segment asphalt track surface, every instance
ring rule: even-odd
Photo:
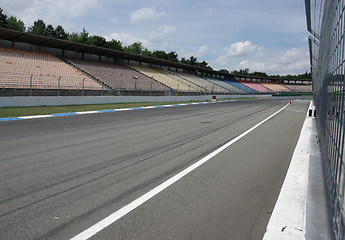
[[[0,225],[1,239],[70,239],[138,198],[277,111],[290,101],[285,99],[264,99],[212,104],[186,106],[60,117],[0,122]],[[309,105],[309,101],[295,101],[281,112],[169,187],[93,236],[89,239],[261,239],[263,235],[281,187]]]

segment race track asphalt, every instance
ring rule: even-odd
[[[261,99],[212,104],[196,105],[95,114],[0,122],[0,225],[1,239],[69,239],[73,237],[149,191],[285,106],[290,101],[286,99]],[[309,105],[309,101],[294,101],[291,105],[220,153],[163,191],[95,235],[90,239],[261,239],[280,190]]]

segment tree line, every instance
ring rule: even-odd
[[[51,24],[47,24],[41,19],[36,20],[33,25],[27,28],[22,20],[14,16],[9,17],[3,13],[3,9],[0,7],[0,27],[33,34],[39,35],[86,44],[117,50],[140,55],[152,57],[175,62],[178,62],[204,68],[213,69],[206,61],[199,62],[196,57],[192,56],[188,59],[184,58],[179,59],[176,51],[167,52],[160,50],[151,51],[144,47],[140,41],[134,43],[125,47],[121,41],[113,39],[109,41],[102,36],[96,36],[98,35],[91,36],[85,28],[80,32],[67,33],[61,25],[55,27]],[[302,79],[307,79],[311,78],[311,74],[307,73],[294,76],[290,75],[282,77],[278,75],[270,76],[262,72],[249,72],[249,69],[234,70],[230,72],[226,69],[221,69],[220,72],[230,73],[235,74],[262,77],[268,77]]]
[[[280,75],[268,75],[264,72],[256,72],[258,71],[250,72],[248,67],[245,69],[235,70],[231,71],[231,74],[238,75],[248,76],[261,77],[265,77],[283,79],[292,79],[296,80],[311,79],[312,77],[311,73],[310,72],[306,72],[302,74],[294,75],[290,75],[290,74],[282,76]],[[219,71],[227,72],[226,68]]]
[[[3,9],[0,8],[0,26],[5,28],[14,30],[24,32],[65,40],[107,48],[126,52],[146,56],[157,58],[170,61],[179,62],[186,64],[194,65],[200,67],[212,69],[206,61],[199,62],[196,57],[192,56],[188,59],[183,58],[179,59],[176,51],[167,52],[160,50],[151,51],[144,47],[140,41],[134,43],[128,46],[123,46],[123,43],[121,41],[112,39],[113,40],[108,41],[102,36],[96,36],[98,35],[90,36],[90,35],[85,28],[79,33],[77,32],[67,33],[61,25],[55,27],[50,24],[46,24],[43,20],[39,19],[35,21],[33,25],[27,28],[22,20],[14,16],[9,17],[3,13]]]

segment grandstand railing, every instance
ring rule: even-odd
[[[305,0],[307,21],[307,27],[312,36],[308,39],[315,39],[315,41],[309,41],[309,45],[313,81],[315,105],[316,105],[316,117],[323,162],[326,169],[326,172],[333,219],[333,227],[336,239],[345,239],[345,195],[344,191],[345,183],[345,157],[344,153],[345,141],[344,137],[345,115],[345,91],[344,93],[345,57],[344,53],[345,35],[344,29],[345,21],[345,1],[327,0]]]

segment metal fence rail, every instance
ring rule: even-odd
[[[326,168],[328,186],[331,202],[331,208],[333,219],[333,223],[336,239],[345,239],[345,222],[344,179],[345,175],[344,158],[344,130],[345,110],[344,106],[345,96],[344,88],[345,56],[344,50],[345,44],[345,0],[305,0],[308,30],[312,34],[309,38],[309,45],[314,92],[314,96],[317,114],[316,116],[323,161]]]

